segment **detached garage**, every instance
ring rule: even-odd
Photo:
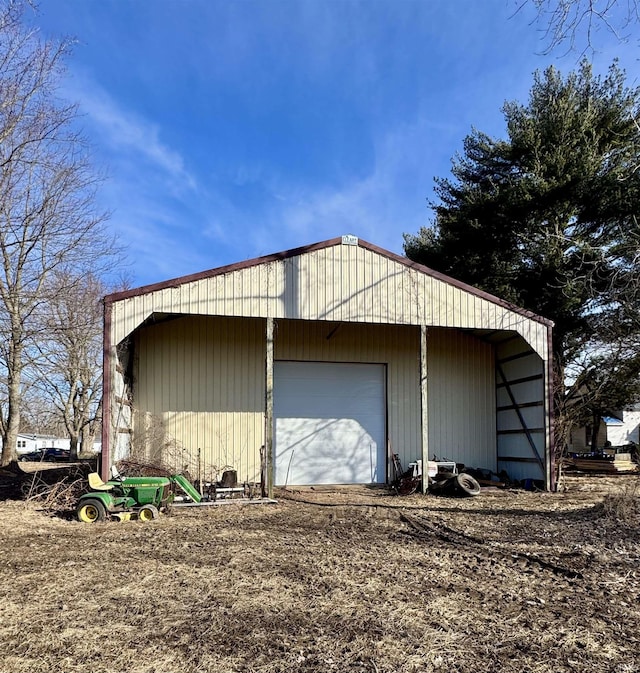
[[[392,479],[391,456],[398,453],[402,463],[437,458],[495,471],[506,470],[513,479],[539,479],[551,488],[550,321],[349,235],[344,237],[112,295],[105,298],[103,438],[103,477],[113,462],[132,455],[160,461],[212,481],[224,470],[233,469],[241,481],[258,482],[263,476],[268,485],[383,484]]]

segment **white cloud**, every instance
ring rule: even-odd
[[[375,160],[369,175],[346,180],[339,189],[331,189],[320,183],[293,186],[286,174],[275,175],[271,167],[259,161],[254,165],[236,166],[232,181],[237,185],[262,184],[267,197],[260,206],[248,204],[230,195],[214,176],[204,177],[188,171],[181,152],[164,143],[159,125],[130,111],[94,83],[84,78],[81,89],[72,92],[88,116],[91,133],[111,164],[111,178],[104,193],[107,207],[113,210],[112,224],[119,237],[125,242],[134,261],[135,283],[144,284],[351,233],[387,249],[401,253],[403,232],[414,233],[431,218],[426,201],[431,192],[434,172],[442,174],[447,170],[452,139],[460,140],[460,127],[437,126],[423,116],[411,124],[402,124],[373,138]]]
[[[64,94],[67,98],[79,102],[82,123],[101,161],[107,165],[108,178],[99,195],[101,203],[112,213],[110,221],[111,228],[123,247],[123,263],[132,267],[134,283],[145,284],[197,270],[208,261],[207,250],[193,243],[194,233],[199,224],[192,208],[200,195],[196,175],[188,170],[182,154],[162,140],[162,127],[153,120],[146,119],[125,107],[86,75],[76,73],[76,77],[66,83]]]
[[[138,167],[141,159],[148,163],[149,167],[158,171],[171,179],[173,184],[183,189],[194,190],[197,184],[194,178],[185,167],[185,162],[181,154],[161,141],[161,129],[159,125],[134,113],[118,104],[106,91],[86,77],[80,76],[72,90],[67,86],[66,92],[71,99],[79,101],[81,113],[86,114],[87,120],[95,129],[93,137],[112,154],[117,153],[119,166],[126,157]]]
[[[374,141],[375,147],[374,170],[364,178],[355,180],[334,191],[306,189],[293,192],[281,184],[272,186],[273,193],[278,195],[278,205],[261,227],[254,225],[248,234],[252,245],[258,254],[305,244],[350,233],[398,253],[402,252],[402,233],[414,233],[429,221],[430,215],[427,202],[433,186],[433,171],[446,171],[450,157],[450,143],[442,140],[442,136],[458,137],[459,129],[442,125],[435,125],[425,118],[413,124],[400,126]]]

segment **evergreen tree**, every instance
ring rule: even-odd
[[[553,356],[557,374],[556,412],[561,415],[566,411],[564,382],[568,373],[573,380],[586,381],[598,374],[599,406],[607,408],[606,395],[617,403],[635,395],[640,374],[640,293],[640,90],[626,86],[624,74],[614,62],[605,77],[594,76],[587,60],[565,78],[553,66],[535,76],[527,105],[509,101],[503,108],[508,138],[496,140],[474,129],[464,141],[463,152],[453,159],[452,177],[436,179],[435,222],[415,235],[405,235],[405,252],[409,258],[473,284],[554,321]]]

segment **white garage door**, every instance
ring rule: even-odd
[[[282,485],[384,483],[386,478],[385,405],[385,365],[329,363],[276,362],[274,370],[274,402],[275,436],[274,442],[275,484]]]

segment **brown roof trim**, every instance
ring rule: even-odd
[[[332,239],[228,265],[129,290],[116,293],[106,296],[104,301],[109,304],[118,301],[147,294],[165,289],[176,288],[184,284],[197,281],[275,261],[279,261],[303,254],[342,244],[342,236]],[[532,312],[517,306],[477,288],[457,280],[444,274],[412,261],[407,258],[374,245],[362,239],[358,239],[358,246],[362,247],[462,290],[526,317],[551,327],[553,322]]]

